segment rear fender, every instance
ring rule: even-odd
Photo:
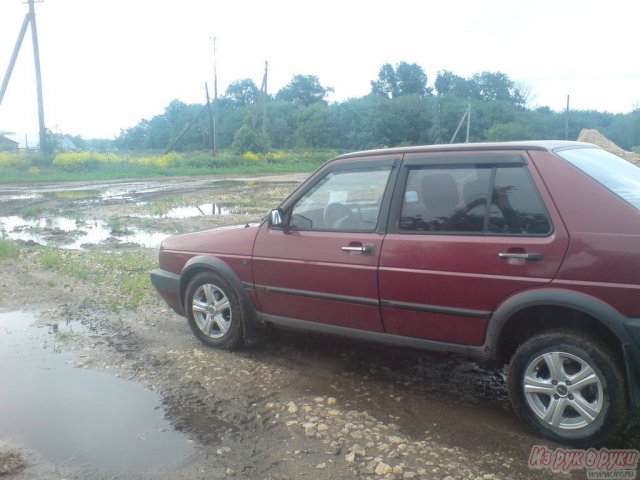
[[[503,329],[509,320],[518,313],[532,307],[562,307],[583,313],[597,320],[613,334],[621,345],[625,365],[620,365],[626,378],[629,389],[629,398],[632,405],[636,408],[640,408],[640,370],[638,361],[640,357],[640,345],[633,339],[625,325],[629,319],[604,302],[593,297],[578,292],[554,288],[541,288],[516,294],[505,301],[498,307],[492,316],[488,327],[485,342],[481,348],[493,358],[498,357],[500,337]]]

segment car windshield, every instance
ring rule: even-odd
[[[604,150],[596,148],[576,148],[557,152],[558,155],[572,164],[597,181],[618,196],[636,208],[640,210],[640,168],[625,160]]]

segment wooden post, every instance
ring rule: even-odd
[[[216,38],[215,35],[213,39],[214,57],[214,95],[213,122],[212,126],[213,138],[212,142],[213,144],[213,155],[217,156],[218,152],[217,137],[217,130],[218,108],[218,96],[217,73],[216,48]]]
[[[18,54],[28,26],[30,22],[30,16],[28,13],[25,17],[21,28],[10,60],[9,65],[5,74],[2,85],[0,88],[0,105],[7,89],[10,78],[17,59]]]
[[[265,69],[262,88],[263,101],[262,124],[262,130],[264,134],[266,134],[267,126],[267,105],[268,95],[267,90],[268,68],[268,61],[265,61]]]
[[[469,143],[470,127],[471,108],[471,104],[469,101],[467,112],[467,116],[466,135],[466,139],[465,143]]]
[[[215,130],[215,125],[214,120],[211,109],[209,93],[207,83],[205,82],[206,101],[208,112],[210,127],[211,140],[212,156],[216,156],[216,151]]]
[[[565,140],[568,140],[569,132],[569,113],[570,101],[570,97],[571,96],[567,95],[567,100],[565,116]]]
[[[33,49],[35,69],[37,92],[38,109],[39,119],[40,152],[46,151],[46,133],[44,117],[44,112],[41,75],[39,55],[39,50],[37,32],[35,17],[34,0],[29,0],[29,13],[31,24]]]

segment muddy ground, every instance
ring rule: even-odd
[[[459,357],[434,355],[321,336],[270,330],[264,344],[230,353],[205,347],[194,338],[185,320],[168,309],[157,297],[141,303],[138,309],[114,308],[103,301],[110,286],[61,274],[43,267],[39,242],[64,248],[97,249],[110,252],[133,251],[142,256],[155,256],[153,246],[140,246],[136,240],[154,233],[168,234],[258,219],[301,182],[305,175],[221,179],[212,177],[98,183],[4,186],[0,195],[0,220],[4,219],[4,233],[24,241],[19,258],[0,261],[0,315],[29,313],[37,324],[53,326],[55,342],[38,335],[33,340],[39,349],[53,349],[71,367],[136,383],[159,398],[157,406],[168,424],[157,431],[181,431],[179,454],[167,452],[165,462],[134,469],[116,460],[106,466],[69,454],[60,459],[44,453],[23,438],[0,431],[0,477],[13,479],[206,479],[229,478],[268,479],[351,479],[355,478],[454,479],[512,479],[553,478],[550,472],[530,469],[527,462],[532,445],[556,446],[530,435],[515,417],[507,397],[503,369],[487,369]],[[118,442],[117,435],[97,447],[105,456]],[[107,420],[116,425],[123,420],[116,410]],[[41,219],[72,219],[75,230],[61,220],[37,223]],[[634,434],[625,447],[637,449],[640,444]],[[69,324],[79,325],[72,334],[59,334]],[[141,436],[139,457],[150,455]],[[88,233],[92,225],[104,230],[99,237]],[[585,478],[584,472],[575,472],[562,478]],[[54,442],[64,448],[64,434]],[[20,224],[20,218],[31,218],[30,222]],[[98,405],[97,416],[107,409]],[[190,216],[195,206],[199,214]]]

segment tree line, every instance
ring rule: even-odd
[[[367,95],[334,103],[326,101],[333,88],[322,85],[318,77],[313,75],[295,75],[289,83],[274,94],[265,96],[251,79],[241,79],[230,84],[222,96],[215,102],[217,142],[220,149],[260,152],[276,149],[317,149],[354,150],[407,145],[449,143],[469,103],[471,107],[470,141],[498,141],[540,139],[563,139],[565,135],[565,112],[556,112],[545,106],[534,108],[527,107],[529,93],[527,87],[514,82],[505,73],[485,71],[465,78],[449,71],[439,71],[432,87],[423,69],[415,63],[401,62],[395,65],[383,64]],[[211,149],[210,121],[203,104],[186,104],[174,99],[163,112],[122,131],[115,141],[116,148],[131,150],[164,150],[169,146],[178,151]],[[640,107],[627,114],[616,114],[594,111],[570,111],[568,138],[575,139],[582,128],[595,128],[626,150],[640,147]]]

